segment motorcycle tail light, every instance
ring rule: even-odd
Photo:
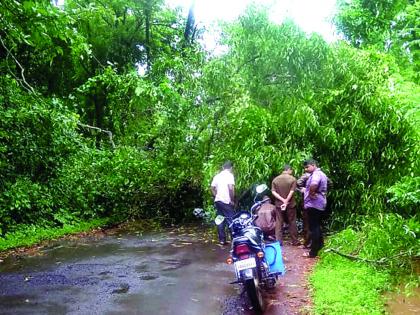
[[[228,264],[232,264],[233,263],[233,259],[230,255],[226,260],[227,265]]]
[[[260,259],[264,257],[264,252],[261,251],[257,253],[257,257],[260,258]]]
[[[235,254],[239,256],[245,254],[249,254],[250,252],[250,250],[247,244],[240,244],[236,246],[234,250]]]

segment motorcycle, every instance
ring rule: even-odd
[[[262,290],[270,289],[274,288],[279,275],[283,275],[285,272],[281,252],[281,248],[279,242],[269,243],[265,242],[262,230],[253,223],[257,217],[255,213],[265,201],[256,201],[257,198],[269,188],[264,184],[256,187],[257,194],[254,199],[254,203],[249,211],[240,211],[230,218],[221,216],[216,217],[215,222],[218,226],[226,219],[231,233],[232,239],[230,255],[225,262],[234,266],[236,277],[236,281],[231,282],[231,284],[239,284],[243,286],[250,300],[253,307],[256,312],[263,312],[265,308],[264,302],[262,294]]]

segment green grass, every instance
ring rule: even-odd
[[[388,288],[389,276],[386,272],[379,272],[372,267],[364,263],[354,262],[334,254],[328,253],[324,253],[321,260],[310,277],[310,281],[313,291],[314,313],[331,315],[336,314],[367,314],[371,315],[378,314],[384,314],[384,304],[381,293]]]
[[[61,227],[44,227],[33,225],[24,225],[12,232],[6,234],[4,238],[0,237],[0,251],[20,247],[30,246],[45,240],[49,240],[56,239],[62,236],[91,230],[95,228],[107,225],[112,223],[109,218],[103,218],[99,219],[95,219],[87,222],[82,222],[70,225],[65,225]]]

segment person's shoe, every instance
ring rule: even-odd
[[[225,241],[219,241],[219,245],[223,246],[229,244]]]

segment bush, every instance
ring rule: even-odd
[[[367,260],[373,262],[373,266],[380,269],[385,268],[395,276],[397,282],[399,274],[400,275],[413,273],[415,268],[415,259],[420,257],[420,244],[418,240],[420,233],[420,223],[417,217],[406,219],[397,214],[388,214],[378,213],[376,217],[364,218],[358,227],[350,227],[336,234],[329,240],[327,248],[332,248],[346,254],[360,258],[362,261]]]
[[[47,99],[37,95],[30,95],[22,91],[15,80],[6,75],[1,77],[0,82],[0,196],[0,234],[7,232],[14,225],[24,223],[37,223],[42,224],[53,219],[55,206],[53,202],[53,197],[48,185],[49,181],[56,177],[58,170],[70,156],[80,148],[83,142],[76,130],[77,124],[77,116],[66,110],[57,99]]]

